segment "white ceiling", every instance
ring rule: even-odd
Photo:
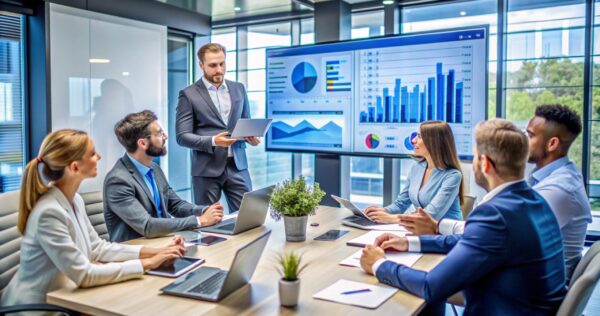
[[[328,0],[305,0],[301,1],[287,0],[155,0],[211,16],[213,21],[219,21],[252,16],[270,14],[283,13],[295,11],[310,11],[311,9],[306,7],[301,4],[303,2],[308,2],[312,3],[326,1]],[[355,4],[363,2],[368,2],[373,0],[344,0],[350,4]],[[236,6],[239,10],[235,10]]]

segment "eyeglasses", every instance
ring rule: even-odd
[[[165,136],[165,134],[164,130],[160,129],[156,134],[153,135],[159,138],[161,138]],[[150,134],[145,137],[147,138],[151,138],[152,136],[152,134]]]

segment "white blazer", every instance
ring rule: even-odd
[[[72,282],[81,287],[88,287],[117,282],[142,276],[144,271],[139,256],[141,246],[126,245],[111,243],[100,238],[86,215],[82,198],[77,193],[74,198],[74,210],[62,192],[56,188],[52,188],[41,197],[30,214],[21,246],[19,269],[6,288],[1,301],[1,305],[45,303],[47,293],[60,288]]]

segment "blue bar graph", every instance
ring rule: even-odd
[[[376,110],[377,112],[375,121],[380,123],[383,122],[383,112],[382,99],[379,95],[377,98],[377,105]]]
[[[459,81],[456,85],[456,110],[455,123],[463,123],[463,83]]]
[[[444,76],[442,72],[442,63],[437,63],[436,67],[437,89],[437,95],[436,99],[437,103],[436,114],[437,114],[436,119],[439,120],[443,121],[444,119]]]
[[[402,78],[394,78],[393,83],[393,93],[390,95],[391,87],[383,87],[381,95],[376,96],[375,106],[370,100],[367,110],[360,113],[358,122],[365,123],[417,123],[429,120],[441,120],[450,123],[462,123],[464,119],[463,113],[464,99],[464,83],[456,80],[456,70],[447,68],[447,73],[443,73],[443,63],[436,63],[435,76],[427,77],[427,82],[415,84],[411,87],[402,84]]]
[[[433,120],[435,116],[434,115],[435,96],[435,77],[429,77],[428,79],[427,94],[428,98],[426,99],[428,100],[427,105],[427,120]]]
[[[394,108],[393,121],[395,123],[399,122],[400,116],[400,98],[401,80],[396,78],[395,83],[394,91],[393,104]]]
[[[446,120],[449,124],[453,122],[455,118],[454,111],[454,103],[455,99],[454,94],[455,89],[454,84],[454,75],[455,73],[453,69],[450,69],[447,78],[447,84],[446,89],[447,93],[446,102]]]

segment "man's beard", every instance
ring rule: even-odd
[[[222,83],[224,78],[220,79],[221,80],[216,80],[215,77],[222,76],[224,75],[222,75],[206,76],[205,74],[205,78],[210,82],[215,84]]]
[[[162,147],[154,146],[151,142],[150,145],[146,150],[146,153],[148,156],[155,157],[165,156],[167,154],[167,150],[165,145],[164,142]]]
[[[548,152],[544,149],[541,150],[541,155],[536,155],[538,156],[532,155],[536,152],[530,151],[528,161],[530,163],[538,164],[537,163],[545,160],[548,155]]]
[[[489,192],[489,183],[488,181],[481,170],[481,161],[479,161],[474,171],[475,175],[475,183],[485,189],[486,192]]]

